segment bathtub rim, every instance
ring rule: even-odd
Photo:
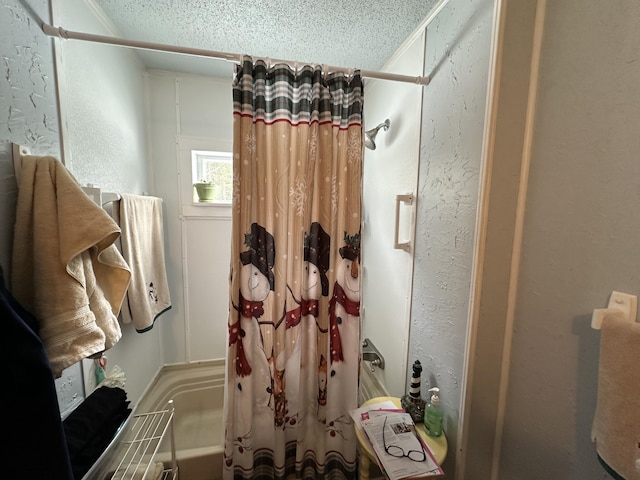
[[[152,412],[153,410],[143,411],[142,407],[146,405],[143,401],[157,386],[162,381],[164,376],[183,374],[185,370],[195,370],[199,372],[184,376],[182,378],[192,378],[202,374],[201,370],[209,368],[217,374],[209,383],[220,384],[224,385],[226,378],[226,360],[223,358],[206,360],[173,363],[161,365],[150,380],[137,401],[130,404],[131,411],[126,419],[120,426],[109,444],[82,478],[82,480],[96,480],[104,478],[112,467],[119,462],[119,455],[123,453],[124,440],[131,430],[132,419],[138,414]],[[205,455],[220,455],[222,451],[222,445],[215,445],[208,447],[178,450],[180,457],[190,458]],[[165,451],[156,453],[164,463]],[[159,405],[163,410],[166,405]]]
[[[164,384],[173,385],[171,377],[175,377],[180,376],[179,381],[192,380],[199,377],[202,369],[210,369],[219,374],[204,381],[206,382],[224,385],[226,374],[226,359],[225,358],[213,359],[165,364],[160,366],[156,371],[154,375],[145,388],[132,409],[132,414],[141,413],[146,413],[144,407],[151,404],[149,404],[153,392],[159,394],[167,390],[160,390]],[[157,405],[159,398],[153,402],[154,408],[163,408],[165,405]],[[164,395],[169,400],[173,398],[169,395]]]

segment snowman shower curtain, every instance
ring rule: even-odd
[[[296,70],[284,64],[269,66],[246,56],[237,68],[233,91],[234,109],[234,189],[225,418],[224,474],[226,479],[356,478],[356,438],[349,411],[357,407],[360,354],[360,283],[359,272],[361,201],[363,84],[359,73],[326,73],[318,66],[304,66]]]

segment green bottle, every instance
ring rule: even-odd
[[[440,407],[439,388],[437,387],[429,388],[429,392],[433,393],[425,409],[424,424],[427,434],[432,437],[438,437],[442,435],[443,431],[443,413],[441,405]]]

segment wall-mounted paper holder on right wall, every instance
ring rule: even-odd
[[[595,329],[600,330],[604,319],[609,316],[615,316],[632,322],[636,322],[637,310],[637,296],[629,294],[613,291],[609,300],[608,308],[594,309],[592,317],[591,327]]]

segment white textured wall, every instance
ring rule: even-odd
[[[6,280],[10,278],[11,257],[17,190],[12,158],[11,142],[32,147],[34,152],[60,157],[60,147],[55,78],[51,42],[41,31],[38,25],[41,20],[49,21],[48,1],[44,0],[27,1],[7,0],[0,7],[0,194],[0,217],[2,224],[0,231],[0,263]]]
[[[81,184],[93,183],[106,191],[137,194],[147,193],[154,194],[149,185],[150,170],[146,143],[144,70],[132,50],[86,42],[57,40],[59,51],[60,104],[63,126],[63,139],[67,166]],[[123,338],[106,355],[108,360],[107,372],[117,364],[125,373],[127,378],[126,389],[129,399],[135,403],[153,375],[163,363],[160,335],[165,322],[170,324],[175,313],[171,310],[159,317],[155,326],[151,331],[141,334],[137,333],[131,324],[122,325]],[[111,36],[116,33],[91,0],[55,0],[54,16],[57,22],[72,30],[85,31]],[[89,374],[88,388],[94,377]]]
[[[50,21],[47,1],[16,2],[8,0],[0,8],[0,49],[2,57],[0,82],[0,217],[2,224],[0,231],[0,260],[7,286],[10,290],[10,278],[15,210],[18,193],[12,158],[12,142],[30,147],[33,154],[48,155],[60,158],[59,122],[56,95],[56,83],[51,42],[40,30],[39,25],[42,21]],[[60,410],[64,413],[74,408],[84,397],[84,392],[81,368],[78,364],[67,369],[56,382]],[[17,365],[11,368],[21,368]]]
[[[600,334],[590,328],[592,310],[606,306],[613,289],[638,295],[640,288],[640,217],[638,210],[640,195],[640,137],[637,132],[640,124],[640,63],[638,59],[640,5],[637,1],[591,2],[568,0],[561,2],[548,2],[541,56],[537,106],[524,229],[524,237],[514,329],[500,474],[500,479],[517,480],[548,478],[572,480],[592,480],[610,478],[598,463],[590,435],[596,399]]]
[[[438,385],[445,414],[445,429],[449,443],[448,455],[443,467],[448,477],[453,478],[461,400],[465,349],[477,204],[491,42],[494,1],[490,0],[450,2],[429,27],[427,33],[426,73],[432,73],[433,79],[424,92],[416,233],[416,244],[409,360],[419,359],[423,367],[423,390]]]
[[[108,191],[119,191],[136,194],[149,193],[149,161],[147,153],[145,121],[144,69],[133,50],[95,43],[72,40],[57,40],[61,65],[59,71],[61,95],[60,103],[63,125],[65,162],[80,183],[93,183]],[[118,35],[93,0],[54,0],[54,9],[55,22],[70,30],[85,31],[100,35]]]

